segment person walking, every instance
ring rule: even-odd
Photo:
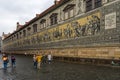
[[[46,64],[47,60],[47,55],[44,54],[42,57],[42,64]]]
[[[33,64],[35,69],[37,69],[37,59],[36,55],[33,55]]]
[[[12,67],[15,67],[16,65],[16,60],[15,56],[12,55],[11,58],[11,63]]]
[[[36,59],[37,61],[37,69],[40,69],[42,57],[42,55],[37,55]]]
[[[49,53],[47,57],[48,59],[48,63],[50,64],[52,60],[52,55],[50,54]]]
[[[7,55],[3,54],[2,61],[3,59],[3,65],[4,69],[7,69],[7,67],[9,60]]]

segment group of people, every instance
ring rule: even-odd
[[[52,58],[51,54],[45,55],[41,55],[37,54],[39,55],[33,55],[33,61],[35,70],[36,69],[40,69],[41,64],[44,64],[48,62],[50,65]]]
[[[46,64],[46,63],[50,64],[52,60],[52,58],[51,54],[46,55],[34,54],[33,57],[34,68],[36,69],[40,69],[41,64]],[[12,62],[11,63],[11,66],[14,67],[16,66],[16,59],[14,55],[11,55],[10,59],[12,60],[10,62],[9,59],[8,55],[4,54],[2,56],[3,64],[3,68],[6,69],[7,69],[8,65],[8,63]]]
[[[2,56],[3,64],[3,68],[6,69],[7,69],[9,61],[8,55],[4,54]],[[15,67],[15,64],[16,60],[14,55],[11,55],[11,66],[14,67]]]

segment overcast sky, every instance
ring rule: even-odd
[[[52,5],[54,4],[54,0],[0,0],[0,37],[4,31],[6,33],[13,32],[16,28],[16,22],[18,22],[22,25],[29,21],[37,15],[35,14],[38,14],[42,12]]]

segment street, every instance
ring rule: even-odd
[[[19,55],[15,55],[16,57],[16,68],[9,67],[11,66],[9,65],[10,66],[6,69],[8,70],[4,70],[1,66],[0,71],[0,80],[119,80],[120,78],[120,68],[104,66],[100,66],[87,64],[69,63],[56,61],[54,61],[50,64],[46,63],[41,65],[41,69],[40,70],[34,69],[32,60],[32,56]],[[1,61],[0,64],[2,64]]]

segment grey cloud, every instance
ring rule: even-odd
[[[44,0],[40,1],[42,0],[37,1],[33,0],[15,0],[17,1],[13,0],[7,0],[7,1],[8,3],[5,2],[6,0],[3,0],[0,6],[2,8],[5,10],[6,10],[12,13],[13,12],[21,13],[25,12],[29,12],[34,11],[37,9],[37,10],[40,9],[42,10],[46,8],[50,5],[51,5],[53,0]]]
[[[16,25],[16,21],[17,23],[18,21],[23,24],[27,21],[31,20],[31,19],[36,16],[34,15],[40,13],[49,7],[53,4],[54,0],[0,0],[0,37],[2,33],[2,32],[6,32],[6,33],[10,32],[14,32],[12,31],[15,30]]]

